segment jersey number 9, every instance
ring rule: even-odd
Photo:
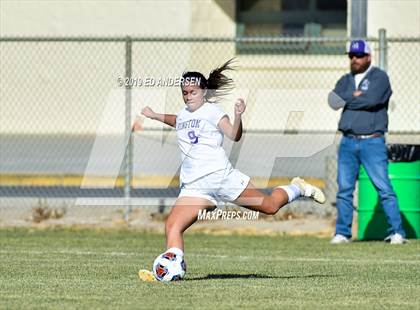
[[[198,136],[196,136],[194,130],[188,132],[188,136],[190,139],[191,144],[197,144],[198,142]]]

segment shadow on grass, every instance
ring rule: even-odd
[[[256,274],[208,274],[208,275],[204,277],[190,278],[184,279],[187,281],[198,281],[202,280],[223,279],[292,279],[313,278],[324,278],[337,277],[340,275],[323,275],[317,274],[309,275],[279,276],[275,276]]]

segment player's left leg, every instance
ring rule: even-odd
[[[290,185],[283,186],[275,188],[269,196],[258,190],[250,181],[248,185],[234,202],[234,203],[249,209],[271,215],[273,215],[278,212],[278,210],[290,202],[300,197],[306,197],[311,198],[320,203],[325,203],[325,197],[322,191],[315,186],[310,184],[299,178],[294,178]]]
[[[274,189],[271,195],[267,195],[262,192],[255,187],[250,181],[247,186],[233,203],[251,210],[258,211],[269,215],[273,215],[278,212],[280,208],[288,203],[288,196],[285,190],[281,188]]]

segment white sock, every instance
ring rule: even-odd
[[[277,187],[282,189],[287,193],[288,197],[288,201],[289,203],[298,198],[302,195],[300,190],[299,187],[293,184],[288,184],[290,185],[281,186]]]
[[[182,257],[184,256],[184,252],[180,249],[175,247],[173,247],[168,249],[165,251],[166,252],[164,253],[171,252]]]

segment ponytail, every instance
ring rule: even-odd
[[[207,89],[206,99],[211,99],[213,98],[218,99],[229,93],[234,87],[234,83],[232,79],[223,74],[223,71],[234,70],[234,69],[231,65],[235,58],[232,58],[218,68],[214,69],[210,74],[207,80]]]
[[[213,102],[228,94],[234,87],[234,83],[232,79],[223,74],[224,71],[235,70],[232,64],[235,60],[233,57],[221,66],[211,71],[207,80],[201,73],[197,72],[185,72],[182,77],[186,80],[193,78],[199,81],[199,86],[203,89],[207,89],[205,99]]]

